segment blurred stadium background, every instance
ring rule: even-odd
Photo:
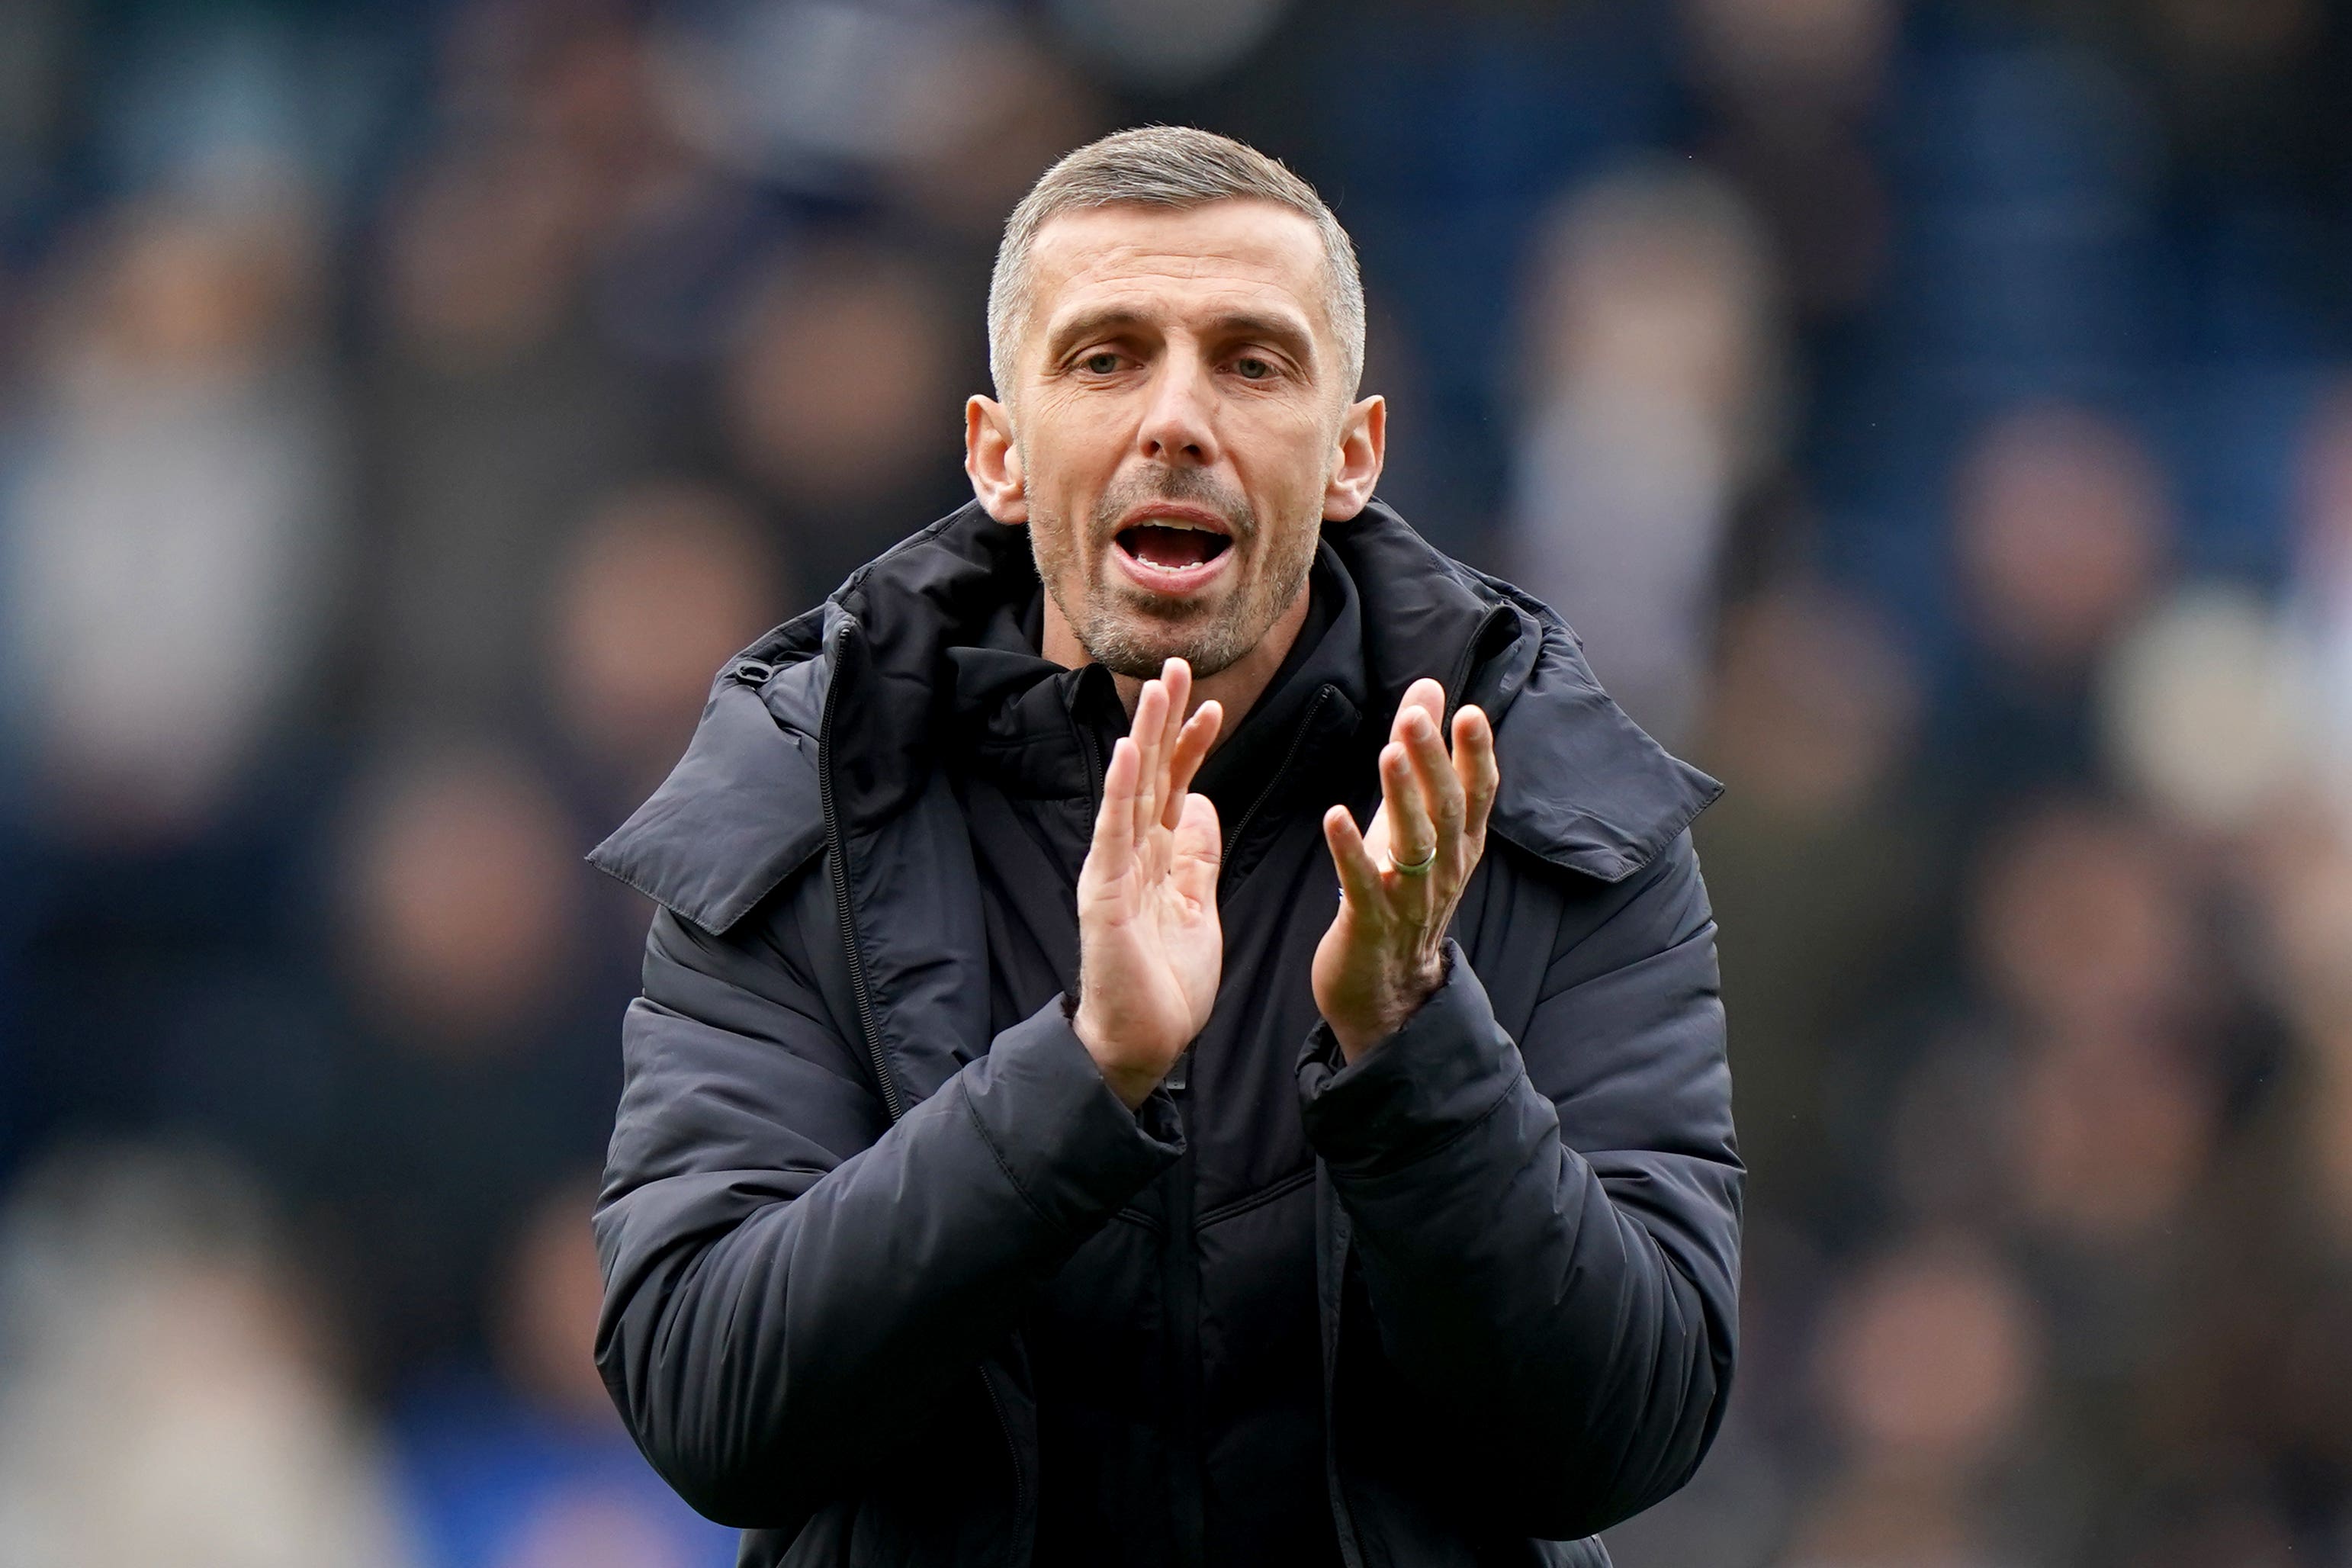
[[[1551,596],[1634,715],[1731,785],[1698,832],[1717,908],[1751,1200],[1744,1361],[1728,1425],[1694,1487],[1612,1537],[1623,1568],[2279,1568],[2352,1560],[2352,17],[2320,0],[5,0],[0,32],[0,1560],[15,1568],[620,1568],[730,1563],[730,1536],[685,1514],[628,1448],[585,1358],[598,1290],[584,1230],[646,910],[578,859],[667,768],[724,656],[961,498],[958,399],[985,385],[981,304],[997,224],[1055,154],[1120,123],[1189,121],[1253,139],[1318,182],[1360,241],[1376,321],[1370,385],[1393,401],[1391,499],[1443,545]]]

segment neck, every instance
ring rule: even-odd
[[[1308,607],[1309,589],[1303,582],[1299,592],[1250,652],[1217,673],[1194,679],[1187,712],[1207,700],[1217,700],[1224,710],[1217,744],[1232,737],[1286,659],[1304,624]],[[1094,662],[1050,593],[1045,596],[1042,654],[1068,668]],[[1121,700],[1131,717],[1146,678],[1114,673],[1114,680]]]

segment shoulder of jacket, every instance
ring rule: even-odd
[[[819,611],[774,630],[729,662],[718,676],[688,748],[665,781],[630,817],[588,856],[589,862],[711,934],[722,934],[822,850],[825,837],[817,740],[831,668],[812,637],[794,635],[819,628]]]
[[[1460,628],[1469,635],[1467,680],[1448,700],[1477,700],[1495,717],[1500,785],[1490,820],[1492,833],[1543,863],[1606,883],[1622,881],[1652,862],[1722,790],[1716,781],[1672,756],[1618,707],[1595,679],[1573,631],[1549,605],[1516,585],[1445,555],[1377,498],[1353,521],[1325,536],[1345,557],[1367,602],[1367,624],[1387,637],[1375,687],[1400,698],[1410,676],[1447,673],[1427,668],[1431,637],[1439,627]]]
[[[1652,864],[1723,791],[1721,783],[1668,752],[1618,706],[1596,679],[1571,629],[1555,613],[1523,592],[1481,574],[1479,579],[1513,604],[1528,635],[1501,658],[1511,696],[1496,730],[1500,784],[1489,830],[1543,861],[1612,884]]]

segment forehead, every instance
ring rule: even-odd
[[[1300,314],[1320,336],[1328,336],[1327,265],[1320,237],[1307,216],[1276,203],[1238,197],[1181,209],[1128,203],[1057,214],[1039,229],[1031,252],[1033,320],[1042,326],[1076,312],[1114,307],[1147,311],[1246,305],[1285,307]]]

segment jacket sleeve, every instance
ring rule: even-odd
[[[1003,1339],[1032,1296],[1085,1238],[1181,1152],[1173,1106],[1160,1095],[1131,1114],[1108,1088],[1055,1004],[1002,1035],[936,1092],[889,1125],[863,1055],[841,1037],[808,973],[754,917],[718,938],[664,910],[648,936],[643,992],[624,1020],[625,1084],[594,1224],[606,1289],[595,1354],[631,1434],[656,1469],[700,1512],[739,1527],[791,1528],[846,1488]]]
[[[1448,1415],[1449,1438],[1473,1448],[1494,1522],[1544,1539],[1595,1533],[1672,1493],[1693,1473],[1718,1426],[1734,1357],[1741,1173],[1735,1150],[1712,920],[1686,833],[1641,876],[1602,923],[1555,955],[1523,1041],[1507,1037],[1458,947],[1444,984],[1402,1029],[1347,1067],[1323,1029],[1300,1064],[1307,1127],[1343,1205],[1385,1359],[1422,1403]]]

